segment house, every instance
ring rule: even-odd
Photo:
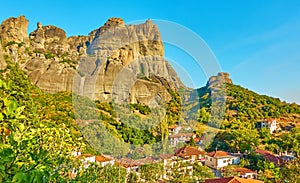
[[[172,125],[168,127],[169,132],[170,136],[172,134],[178,134],[182,128],[181,126],[177,125]]]
[[[237,168],[233,170],[234,172],[238,173],[238,176],[242,178],[253,179],[257,176],[257,173],[249,169],[245,168]]]
[[[196,134],[192,133],[177,133],[179,134],[174,134],[169,136],[168,138],[169,138],[170,145],[171,147],[175,147],[180,143],[185,143],[191,140],[191,138],[195,138],[196,136]]]
[[[88,168],[89,167],[91,163],[95,163],[96,162],[95,157],[95,156],[89,154],[85,154],[78,157],[82,158],[82,163],[83,161],[84,168]]]
[[[159,154],[159,159],[162,161],[164,169],[163,178],[165,179],[169,178],[167,176],[167,174],[172,172],[172,167],[173,169],[174,165],[176,162],[177,157],[172,154],[161,154],[160,156]]]
[[[263,181],[252,179],[246,179],[238,177],[228,177],[226,178],[209,179],[207,179],[202,183],[263,183]]]
[[[130,158],[123,158],[116,160],[116,162],[115,164],[119,166],[121,165],[124,169],[125,168],[127,173],[130,173],[132,171],[138,174],[139,172],[139,168],[143,165],[150,164],[154,164],[158,162],[159,161],[150,157],[148,158],[139,159],[135,160]]]
[[[281,157],[277,155],[275,155],[271,152],[266,150],[257,149],[256,148],[255,153],[259,154],[264,157],[264,159],[268,160],[268,161],[272,162],[276,165],[279,166],[285,162],[285,160]]]
[[[172,167],[174,162],[175,162],[176,158],[177,157],[172,154],[162,154],[158,156],[160,157],[159,158],[162,162],[164,167]]]
[[[194,147],[190,146],[186,146],[175,150],[175,154],[174,155],[183,159],[187,160],[192,163],[196,161],[200,162],[204,162],[205,160],[205,152]]]
[[[260,128],[266,128],[270,130],[270,133],[273,133],[276,129],[277,131],[277,121],[274,119],[265,119],[261,121],[260,124]]]
[[[134,161],[133,159],[127,158],[122,158],[117,160],[116,160],[115,164],[118,166],[123,166],[121,167],[125,168],[127,174],[129,174],[131,170],[132,171],[137,172],[139,167],[138,166]]]
[[[283,153],[279,153],[279,156],[285,161],[291,161],[295,159],[295,157],[294,153],[288,153],[287,151]]]
[[[97,164],[102,166],[103,167],[110,164],[110,165],[114,165],[115,161],[114,159],[103,155],[99,155],[95,156],[95,161]]]
[[[206,165],[211,168],[215,169],[219,169],[229,165],[232,164],[238,164],[240,160],[240,158],[235,156],[230,155],[228,152],[220,151],[212,151],[214,152],[210,152],[205,155],[205,165]]]

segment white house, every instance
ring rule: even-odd
[[[181,126],[177,125],[172,125],[168,127],[169,132],[170,136],[172,134],[178,134],[182,128]]]
[[[249,169],[245,168],[237,168],[233,171],[237,173],[238,173],[239,177],[243,178],[252,179],[256,178],[257,174],[257,173]]]
[[[266,119],[262,120],[260,124],[262,125],[259,127],[263,128],[267,128],[271,131],[269,132],[272,133],[277,129],[277,121],[274,119]]]
[[[114,165],[115,161],[114,159],[103,155],[99,155],[95,156],[95,161],[97,164],[102,166],[103,167],[110,164],[110,165]]]
[[[175,150],[175,154],[174,155],[181,158],[186,160],[192,163],[196,162],[201,162],[205,160],[205,152],[194,147],[190,146],[186,146]]]
[[[174,134],[169,136],[169,139],[171,147],[175,147],[180,143],[185,143],[191,140],[191,138],[195,138],[196,136],[196,134],[192,133],[177,133],[179,134]]]
[[[212,151],[214,152],[210,152],[205,155],[205,165],[211,168],[215,169],[219,169],[223,167],[227,166],[231,164],[238,164],[240,160],[240,158],[235,156],[233,156],[226,152],[222,151]]]

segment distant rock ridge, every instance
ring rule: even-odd
[[[208,81],[206,85],[208,87],[219,87],[223,86],[224,83],[231,83],[232,85],[232,81],[230,77],[229,73],[223,72],[221,72],[216,75],[218,76],[211,76]]]
[[[150,98],[157,95],[163,99],[170,100],[166,88],[170,88],[176,90],[181,87],[185,87],[170,64],[164,60],[164,49],[160,33],[156,25],[150,20],[138,25],[125,25],[123,19],[119,18],[109,18],[105,24],[99,28],[92,31],[86,36],[72,36],[67,38],[64,30],[55,26],[49,25],[43,26],[42,23],[37,23],[37,29],[28,35],[28,21],[23,15],[16,18],[10,18],[2,22],[0,32],[0,37],[2,45],[4,49],[0,50],[2,55],[8,55],[13,62],[18,62],[21,67],[28,75],[33,83],[45,91],[52,93],[62,91],[69,91],[73,89],[76,92],[103,101],[110,101],[114,95],[123,89],[130,96],[124,97],[117,96],[121,100],[130,100],[130,102],[147,103],[148,101],[144,98]],[[126,70],[129,73],[131,86],[125,86],[120,85],[116,89],[113,83],[120,83],[123,78],[118,75]],[[140,78],[155,76],[165,82],[152,83]],[[136,88],[135,84],[149,88],[140,90]],[[155,91],[152,86],[157,85],[163,86],[163,88],[158,86]],[[133,87],[134,95],[129,92]],[[2,63],[0,54],[0,67]]]

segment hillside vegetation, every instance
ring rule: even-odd
[[[281,101],[277,98],[270,97],[265,95],[260,95],[243,87],[235,85],[230,82],[226,82],[224,90],[226,93],[226,105],[224,105],[225,111],[219,131],[213,141],[207,150],[213,150],[216,148],[228,151],[235,152],[239,151],[243,152],[248,151],[253,151],[257,148],[267,149],[272,151],[275,153],[288,151],[289,152],[294,152],[298,156],[300,152],[300,135],[299,131],[300,113],[300,106],[295,103],[291,104]],[[208,85],[197,90],[199,98],[198,104],[189,103],[189,106],[199,107],[197,114],[199,124],[210,125],[212,120],[211,111],[219,107],[216,105],[212,105],[211,93],[215,86],[210,86]],[[267,129],[257,129],[257,125],[262,119],[275,118],[279,122],[278,129],[275,134],[271,134]],[[285,129],[286,126],[290,126],[292,129],[289,133]]]

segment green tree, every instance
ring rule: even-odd
[[[300,169],[300,159],[298,158],[297,158],[285,164],[283,168],[281,169],[280,174],[280,179],[284,181],[284,182],[299,183],[300,181],[300,173],[299,175]]]
[[[197,181],[204,181],[206,179],[210,178],[214,178],[214,174],[210,168],[199,163],[194,163],[193,166],[193,178]]]
[[[155,163],[153,164],[146,164],[141,166],[140,171],[140,178],[146,181],[147,182],[155,182],[159,180],[162,176],[163,169],[163,165],[160,163]]]
[[[208,110],[204,109],[206,108],[202,108],[197,111],[198,120],[197,118],[198,122],[200,122],[206,124],[208,122],[209,122],[210,117],[210,113],[206,111]]]

